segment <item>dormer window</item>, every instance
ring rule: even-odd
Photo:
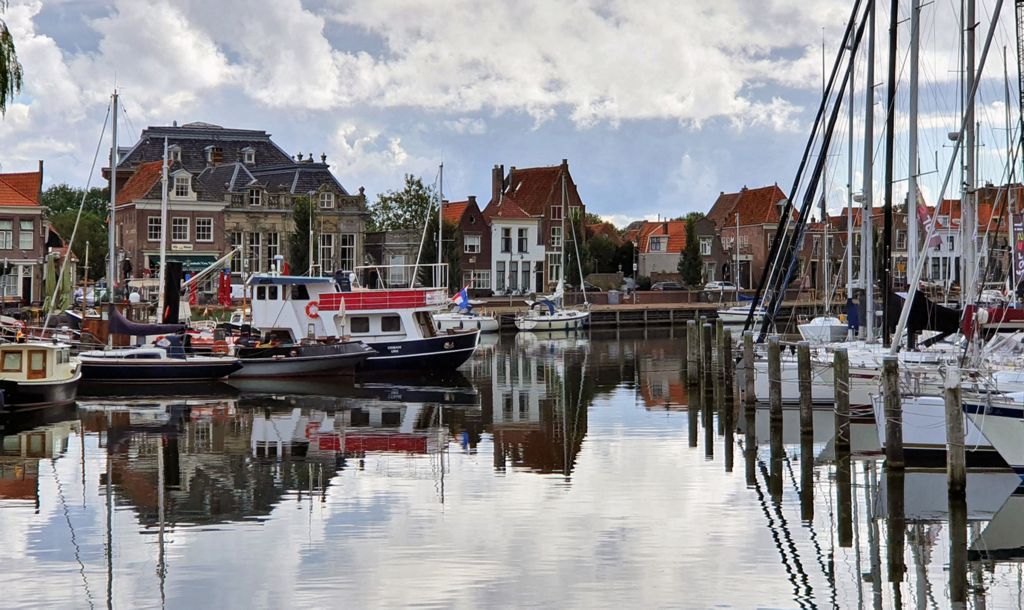
[[[262,206],[262,194],[261,190],[257,189],[248,189],[248,201],[250,206]]]
[[[244,164],[249,165],[255,164],[255,149],[251,147],[247,147],[242,149],[242,155]]]
[[[189,196],[190,188],[190,177],[186,174],[179,174],[174,176],[174,197],[179,198],[185,198]]]
[[[221,147],[217,146],[209,146],[205,148],[207,163],[211,165],[219,165],[223,160],[223,151]]]
[[[171,145],[168,149],[168,157],[171,162],[181,162],[181,147],[178,145]]]
[[[334,192],[321,192],[319,196],[319,207],[322,209],[327,209],[334,208],[335,203],[334,196]]]

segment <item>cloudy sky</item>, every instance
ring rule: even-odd
[[[4,171],[26,170],[45,159],[47,183],[85,184],[112,88],[119,87],[125,108],[120,134],[130,144],[146,125],[196,121],[267,130],[289,153],[326,153],[334,171],[349,191],[365,185],[369,196],[400,185],[403,172],[417,174],[432,183],[442,160],[445,165],[445,195],[452,200],[470,194],[489,199],[491,166],[552,165],[567,157],[588,208],[617,222],[707,210],[719,192],[777,182],[788,190],[820,95],[823,40],[830,65],[850,11],[852,0],[722,0],[714,3],[697,0],[574,0],[570,2],[447,0],[443,4],[413,0],[189,0],[141,2],[134,0],[13,0],[5,15],[27,75],[24,90],[0,121],[0,167]],[[926,118],[922,146],[922,173],[944,168],[950,154],[945,134],[956,129],[957,27],[950,3],[929,4],[922,16],[922,112]],[[1007,11],[999,25],[983,97],[982,155],[992,167],[981,173],[997,182],[1005,138],[1001,46],[1014,48],[1012,10]],[[844,203],[846,179],[845,134],[830,162],[829,187],[834,211]],[[898,151],[905,143],[905,90],[900,90]],[[979,0],[980,33],[984,33],[994,0]],[[906,22],[901,26],[900,75],[906,82]],[[858,113],[863,113],[863,60],[857,70]],[[878,20],[880,42],[886,38],[888,14],[882,2]],[[875,89],[876,115],[883,119],[884,86]],[[937,173],[924,176],[926,194],[938,192]],[[884,82],[884,50],[879,51],[876,79]],[[905,179],[909,164],[901,155],[895,174]],[[900,8],[902,21],[909,13],[909,0]],[[862,152],[854,153],[858,174]]]

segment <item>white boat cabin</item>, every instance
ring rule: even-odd
[[[28,342],[0,344],[0,379],[16,381],[32,381],[48,379],[60,380],[73,378],[79,364],[71,358],[69,345],[62,343]]]
[[[419,339],[438,335],[430,314],[448,300],[446,288],[409,286],[408,279],[395,287],[388,284],[386,277],[412,278],[411,266],[361,267],[347,277],[332,278],[263,274],[253,275],[247,282],[251,299],[252,326],[264,332],[292,342],[307,338],[336,338],[349,337],[355,340],[394,340]],[[379,287],[367,288],[354,281],[359,277],[371,277]],[[420,265],[420,269],[435,267],[437,265]]]

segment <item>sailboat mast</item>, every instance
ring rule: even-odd
[[[168,140],[165,136],[164,142],[162,172],[161,215],[160,244],[160,256],[158,274],[158,298],[157,323],[162,323],[164,319],[165,297],[165,286],[166,239],[168,208]]]
[[[967,103],[965,107],[965,118],[966,128],[964,145],[965,173],[962,196],[961,219],[962,234],[961,239],[962,264],[961,283],[961,302],[966,305],[971,299],[967,293],[974,285],[976,262],[976,247],[973,242],[977,232],[977,218],[975,200],[975,172],[976,138],[974,105]],[[966,41],[965,45],[966,63],[965,67],[966,77],[966,91],[973,91],[976,64],[975,55],[976,40],[975,31],[975,0],[966,0],[965,5],[966,12],[965,17]]]
[[[848,95],[848,197],[846,213],[847,217],[846,230],[847,235],[846,244],[846,266],[847,270],[846,279],[846,295],[847,299],[851,298],[854,279],[853,258],[853,216],[854,194],[853,190],[854,172],[854,133],[855,129],[854,118],[855,86],[854,79],[856,71],[854,68],[856,55],[856,50],[851,41],[849,47],[851,54],[850,85]]]
[[[919,0],[912,0],[911,19],[909,94],[909,159],[908,190],[906,208],[907,236],[907,272],[916,266],[918,242],[918,226],[917,215],[919,154],[918,149],[919,52],[920,18],[921,7]]]
[[[1017,300],[1017,287],[1015,249],[1015,237],[1013,220],[1015,195],[1018,191],[1010,185],[1014,183],[1016,169],[1014,161],[1014,155],[1011,132],[1011,110],[1010,87],[1008,71],[1007,50],[1004,45],[1003,52],[1005,124],[1006,132],[1006,147],[1008,174],[1005,199],[1005,204],[1007,220],[1007,235],[1011,237],[1006,242],[1009,255],[1009,268],[1008,277],[1010,302],[1015,304]]]
[[[867,51],[865,111],[864,130],[863,201],[861,229],[861,276],[866,304],[865,327],[865,339],[869,342],[874,341],[874,281],[872,213],[873,201],[873,155],[874,129],[873,125],[874,101],[875,1],[869,0],[867,5],[868,17],[868,44]]]
[[[737,291],[741,288],[740,276],[740,263],[739,240],[739,233],[740,229],[739,216],[738,211],[735,215],[735,235],[733,244],[735,256],[735,267],[734,278]]]
[[[566,276],[565,261],[565,244],[566,238],[564,230],[566,210],[567,187],[566,182],[566,178],[563,172],[562,179],[562,191],[560,231],[561,236],[560,251],[561,260],[560,261],[560,268],[563,281]]]
[[[437,261],[438,265],[437,272],[437,286],[440,286],[442,278],[441,275],[441,264],[443,259],[442,255],[443,243],[443,207],[444,203],[443,192],[443,161],[439,166],[439,180],[438,203],[438,224],[437,247]]]
[[[118,146],[117,141],[118,109],[118,94],[116,88],[112,95],[112,133],[110,185],[110,203],[108,229],[108,261],[106,282],[109,302],[113,303],[114,289],[117,277],[116,245],[115,214],[117,183]]]
[[[899,2],[891,1],[888,59],[887,105],[885,139],[885,164],[883,246],[880,286],[882,291],[883,317],[882,340],[885,347],[889,346],[888,307],[890,297],[892,264],[891,259],[891,246],[893,217],[892,210],[892,190],[894,163],[894,109],[896,93],[896,55]]]
[[[830,275],[828,250],[828,243],[829,235],[828,231],[827,192],[827,171],[823,171],[821,178],[821,190],[822,196],[821,217],[823,225],[822,250],[823,294],[824,314],[830,314],[831,305],[829,295]],[[821,53],[822,66],[822,96],[826,95],[825,41],[823,29]],[[821,154],[826,156],[825,162],[827,165],[827,150],[823,149]],[[850,73],[852,78],[852,59]]]

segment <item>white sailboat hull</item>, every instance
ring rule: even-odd
[[[982,430],[986,439],[1019,476],[1024,480],[1024,394],[1017,393],[1012,395],[996,396],[971,396],[964,399],[964,409],[973,426]]]
[[[499,322],[495,317],[487,315],[452,313],[437,313],[432,316],[437,330],[444,332],[451,330],[478,330],[482,333],[497,333],[499,330]]]
[[[517,329],[523,331],[557,331],[576,330],[584,328],[589,320],[589,312],[572,310],[559,310],[552,314],[535,315],[532,313],[517,317],[514,323]]]
[[[930,457],[941,458],[946,452],[947,444],[944,397],[939,396],[902,396],[902,430],[904,451],[909,454],[913,453],[925,458]],[[979,427],[964,414],[965,445],[968,455],[975,454],[980,457],[984,454],[995,454],[995,449]],[[873,405],[880,445],[885,448],[886,432],[884,408],[884,400],[877,394]],[[987,429],[992,424],[985,424]]]

